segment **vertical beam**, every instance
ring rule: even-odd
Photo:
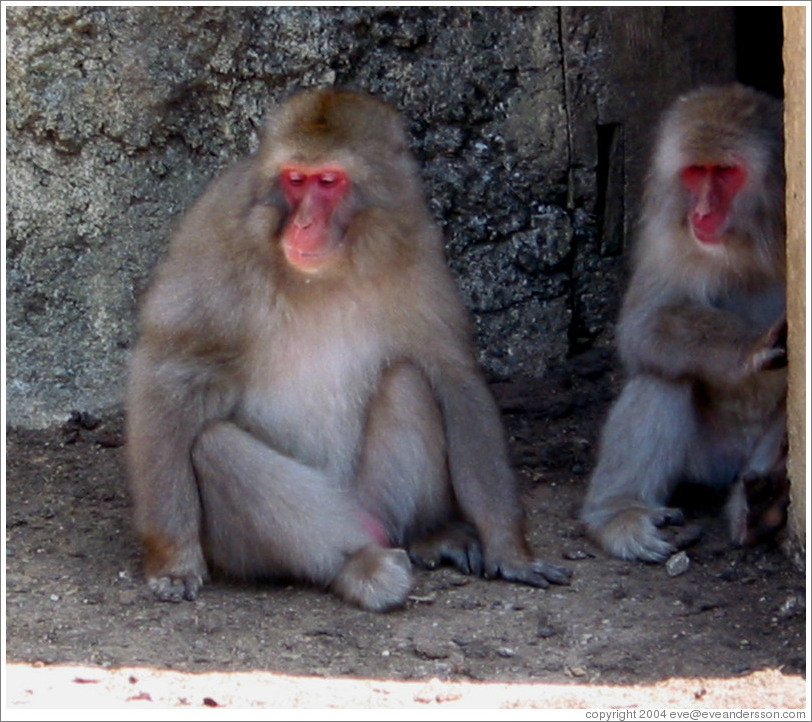
[[[806,424],[807,381],[808,375],[806,305],[809,286],[807,276],[807,254],[808,250],[806,213],[807,143],[808,120],[806,116],[807,96],[807,80],[806,75],[807,53],[806,33],[809,5],[783,7],[784,33],[783,59],[784,63],[785,119],[787,185],[786,199],[787,219],[788,322],[789,326],[788,349],[789,372],[788,411],[789,450],[788,471],[791,484],[791,499],[788,536],[788,550],[795,561],[803,567],[806,547],[807,458],[808,440]]]

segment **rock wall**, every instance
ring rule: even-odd
[[[73,409],[97,413],[120,406],[139,293],[164,250],[172,224],[214,173],[255,148],[264,113],[299,87],[336,83],[375,92],[395,104],[406,115],[435,216],[445,231],[448,259],[475,319],[482,362],[492,377],[543,376],[547,367],[574,353],[609,342],[624,278],[626,238],[633,219],[649,132],[658,111],[679,92],[701,81],[731,80],[736,68],[731,8],[439,7],[130,7],[7,7],[7,416],[9,423],[33,426],[64,420]]]

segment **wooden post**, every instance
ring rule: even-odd
[[[807,206],[806,189],[807,168],[806,161],[806,137],[808,125],[806,114],[807,95],[806,60],[807,54],[806,33],[809,5],[783,7],[784,41],[783,57],[784,65],[786,164],[787,178],[786,201],[787,224],[788,320],[789,329],[788,346],[789,371],[788,416],[789,449],[788,472],[791,484],[791,502],[789,514],[787,548],[792,558],[801,568],[805,568],[807,476],[807,395],[806,380],[808,375],[806,309],[808,289],[806,256],[808,251],[806,215]]]

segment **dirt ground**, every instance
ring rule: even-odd
[[[594,460],[600,424],[618,387],[612,356],[595,351],[550,374],[544,383],[513,382],[493,385],[506,421],[528,511],[531,542],[541,557],[572,567],[572,586],[540,589],[466,577],[450,569],[419,573],[406,608],[382,616],[358,610],[319,590],[278,584],[238,584],[216,578],[194,603],[158,603],[151,598],[140,577],[139,553],[131,531],[124,469],[121,415],[99,420],[77,413],[61,428],[41,431],[7,430],[6,540],[6,712],[53,707],[237,707],[338,708],[419,707],[428,709],[522,707],[551,708],[620,707],[808,708],[806,673],[806,581],[777,546],[743,550],[731,548],[713,502],[689,509],[687,526],[680,531],[690,563],[685,573],[670,577],[665,567],[608,559],[584,537],[576,516]]]

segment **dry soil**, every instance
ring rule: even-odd
[[[644,707],[808,708],[806,673],[806,580],[777,545],[742,550],[730,547],[718,511],[719,500],[695,496],[680,536],[690,563],[683,573],[671,577],[664,566],[609,560],[584,537],[576,516],[595,457],[599,428],[619,381],[612,357],[595,351],[551,373],[544,382],[519,381],[495,384],[528,512],[531,541],[540,556],[572,567],[573,584],[542,589],[466,577],[451,569],[416,573],[416,584],[405,608],[383,615],[353,609],[321,590],[284,584],[241,584],[215,578],[196,602],[157,603],[145,589],[139,570],[139,552],[130,527],[121,415],[98,419],[76,413],[59,429],[7,431],[6,712],[44,707],[282,707],[286,708],[417,707],[435,710],[472,707]]]

